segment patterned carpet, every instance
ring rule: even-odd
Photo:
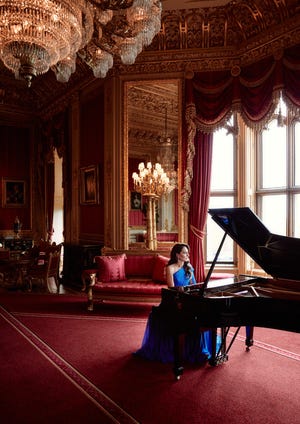
[[[150,306],[132,305],[99,305],[92,315],[86,312],[86,301],[84,296],[62,295],[20,294],[13,293],[0,295],[0,327],[2,331],[2,348],[0,352],[0,374],[3,383],[0,389],[0,416],[4,423],[46,423],[55,422],[98,423],[186,424],[236,423],[263,424],[298,424],[299,411],[298,398],[300,386],[300,335],[281,331],[259,328],[255,328],[255,343],[250,352],[245,353],[243,333],[239,334],[233,346],[227,363],[215,368],[208,365],[200,368],[187,365],[183,376],[179,382],[175,382],[170,364],[151,363],[134,357],[131,353],[140,346]],[[20,375],[26,369],[25,376]]]

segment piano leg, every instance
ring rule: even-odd
[[[183,356],[185,339],[185,335],[183,334],[177,334],[174,338],[174,365],[173,370],[176,380],[179,380],[182,374],[184,369],[183,364]]]
[[[239,326],[236,330],[227,348],[227,338],[230,327],[220,327],[220,335],[218,332],[218,328],[214,328],[210,330],[211,332],[211,356],[208,362],[212,366],[217,366],[227,361],[228,361],[228,353],[238,334],[240,328]],[[184,371],[183,362],[183,356],[185,340],[185,333],[177,333],[174,337],[174,363],[173,370],[176,380],[179,380]],[[253,344],[253,339],[254,327],[246,326],[246,337],[245,341],[246,349],[248,352]]]
[[[245,342],[246,346],[246,351],[249,351],[251,346],[253,346],[254,341],[253,339],[254,327],[248,326],[246,326],[246,338]]]
[[[219,329],[215,328],[211,330],[212,344],[212,352],[211,357],[209,360],[209,364],[212,366],[216,366],[225,362],[228,360],[227,348],[226,344],[228,331],[229,329],[225,327],[221,327],[221,343],[220,347],[218,341],[219,337],[218,334],[218,330]]]
[[[211,330],[211,336],[212,342],[211,351],[212,349],[211,357],[209,360],[209,364],[212,366],[216,366],[217,364],[217,354],[216,350],[217,346],[217,336],[218,336],[217,332],[217,328],[215,328]]]

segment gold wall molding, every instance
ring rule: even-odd
[[[172,73],[181,73],[184,75],[187,68],[192,71],[196,72],[222,70],[230,69],[236,66],[245,66],[272,55],[276,58],[280,57],[284,49],[300,43],[300,20],[298,28],[291,30],[279,38],[270,34],[264,42],[260,41],[260,45],[257,41],[250,42],[247,46],[238,50],[221,48],[213,49],[192,49],[173,52],[169,51],[163,52],[149,52],[145,53],[138,59],[134,65],[130,66],[119,65],[117,68],[120,74],[132,75],[149,74],[163,74],[166,76]]]

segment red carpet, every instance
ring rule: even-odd
[[[98,305],[94,314],[85,313],[85,298],[81,296],[20,294],[0,294],[0,302],[5,309],[1,309],[0,394],[0,420],[5,423],[64,423],[104,423],[108,422],[158,424],[207,423],[298,424],[300,409],[298,402],[300,387],[300,335],[275,330],[255,329],[255,344],[249,353],[245,352],[242,334],[234,344],[227,363],[214,369],[209,366],[198,368],[186,365],[182,380],[175,382],[171,365],[148,362],[131,355],[140,345],[150,307],[138,305]]]

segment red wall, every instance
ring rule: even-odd
[[[80,167],[84,167],[92,165],[98,166],[99,172],[99,204],[95,205],[80,205],[80,232],[85,237],[89,234],[93,235],[97,234],[104,238],[104,209],[103,200],[104,186],[103,179],[104,173],[103,169],[104,163],[103,156],[104,158],[104,96],[101,91],[98,96],[82,104],[81,113],[81,122],[80,126],[81,130],[80,141],[81,139],[80,152]]]
[[[0,175],[1,179],[0,192],[1,203],[0,206],[0,230],[12,230],[15,217],[18,216],[23,225],[22,226],[22,230],[31,230],[31,222],[30,218],[31,212],[31,198],[30,194],[31,190],[30,181],[30,128],[19,128],[7,126],[0,126]],[[20,180],[25,182],[25,204],[19,207],[3,207],[3,178],[15,180]]]

